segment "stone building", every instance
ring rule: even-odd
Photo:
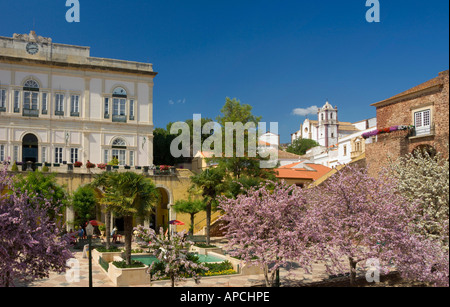
[[[387,129],[398,126],[410,126],[410,129],[403,130],[393,129],[395,131],[372,136],[372,144],[366,144],[366,161],[369,168],[369,173],[375,177],[387,162],[389,157],[394,159],[412,152],[420,148],[425,149],[431,153],[436,152],[448,152],[449,134],[449,70],[440,73],[437,77],[390,98],[371,105],[376,107],[378,130]]]
[[[120,165],[137,166],[149,166],[153,164],[153,80],[157,73],[153,71],[152,64],[102,58],[90,57],[90,47],[85,47],[55,43],[49,38],[40,37],[32,30],[30,34],[15,34],[12,38],[0,36],[0,160],[10,159],[17,162],[49,163],[59,165],[79,162],[106,163],[117,157]]]

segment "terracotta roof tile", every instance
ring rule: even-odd
[[[311,170],[304,168],[294,168],[304,162],[297,162],[292,164],[281,167],[274,171],[278,172],[277,178],[294,179],[310,179],[315,180],[323,176],[327,173],[333,169],[319,164],[309,163],[305,163]]]

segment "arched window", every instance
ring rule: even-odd
[[[27,80],[24,84],[24,90],[35,90],[39,91],[39,85],[35,80],[31,79]]]
[[[123,148],[125,147],[126,149],[126,143],[123,139],[119,138],[118,138],[113,141],[112,146],[113,148],[118,147]]]
[[[127,93],[125,89],[121,87],[118,87],[114,89],[113,94],[113,115],[113,122],[126,122],[126,111]]]
[[[33,112],[37,112],[37,111],[39,107],[39,85],[35,80],[31,79],[28,79],[24,84],[23,91],[24,89],[23,96],[23,108],[25,112],[30,112],[28,111],[33,110]],[[34,115],[30,113],[26,114],[32,115]]]
[[[126,142],[121,138],[116,138],[112,143],[112,151],[111,151],[113,159],[117,159],[119,165],[125,165],[126,163],[126,147],[127,149]]]
[[[125,89],[121,87],[118,87],[114,89],[113,93],[113,97],[127,98],[125,97],[127,97],[127,93]]]

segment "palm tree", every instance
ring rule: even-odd
[[[210,246],[210,231],[211,217],[212,205],[216,200],[216,199],[221,193],[226,191],[226,187],[225,172],[220,168],[211,168],[204,171],[191,177],[191,181],[193,182],[193,188],[197,187],[197,188],[201,189],[201,193],[206,203],[206,244]]]
[[[105,223],[106,249],[110,249],[111,233],[111,210],[107,205],[106,200],[104,197],[104,193],[108,186],[109,182],[109,176],[114,173],[108,172],[102,172],[101,174],[96,176],[92,182],[89,185],[93,187],[97,198],[99,203],[104,207],[105,217]]]
[[[192,236],[193,235],[194,231],[194,220],[195,214],[205,210],[206,209],[206,205],[204,201],[202,200],[193,200],[190,198],[187,200],[181,200],[177,201],[173,207],[176,213],[183,213],[190,214],[190,228],[189,232]]]
[[[133,217],[141,218],[147,216],[152,212],[153,208],[159,199],[159,193],[156,187],[151,180],[141,175],[131,172],[123,173],[112,173],[108,177],[107,186],[105,192],[105,204],[116,214],[124,218],[125,253],[125,260],[128,266],[131,264],[131,247],[133,223]]]

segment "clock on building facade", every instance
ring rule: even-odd
[[[38,53],[39,49],[39,47],[37,43],[31,42],[26,45],[26,50],[29,54],[33,55],[37,53]]]

